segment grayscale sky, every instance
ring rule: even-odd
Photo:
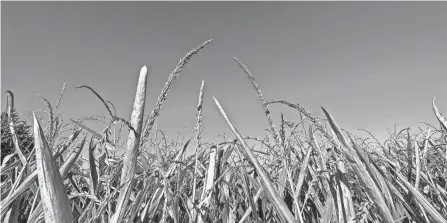
[[[77,119],[84,116],[107,115],[98,99],[86,89],[74,89],[74,86],[86,84],[92,87],[106,99],[114,102],[119,116],[130,117],[139,70],[145,64],[150,70],[145,113],[150,113],[170,72],[186,52],[208,39],[215,39],[210,45],[193,57],[177,80],[162,109],[158,124],[172,139],[181,126],[188,127],[182,135],[189,136],[193,134],[198,93],[201,81],[205,79],[204,120],[204,139],[215,140],[217,135],[225,130],[226,126],[212,99],[213,94],[219,100],[242,135],[262,136],[268,125],[256,94],[249,80],[231,57],[238,57],[251,70],[267,99],[287,99],[299,103],[317,116],[324,116],[319,106],[325,107],[342,127],[354,131],[359,128],[365,128],[382,137],[396,125],[400,129],[425,121],[437,124],[431,108],[431,100],[437,96],[437,104],[441,112],[447,113],[447,2],[2,2],[1,31],[1,82],[2,92],[8,89],[14,92],[16,109],[20,112],[46,108],[44,103],[30,94],[41,94],[53,103],[57,101],[62,84],[68,81],[66,93],[59,109],[67,118]],[[276,125],[283,110],[286,119],[299,121],[298,113],[282,105],[273,105],[271,108]],[[85,124],[100,131],[103,126],[91,122]],[[1,108],[5,110],[6,96],[2,94]]]

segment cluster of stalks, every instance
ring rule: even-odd
[[[117,116],[113,103],[104,99],[91,87],[85,85],[77,87],[88,89],[98,97],[110,115],[103,119],[105,129],[100,134],[88,128],[87,120],[99,120],[94,117],[68,121],[64,124],[63,114],[56,114],[65,86],[55,107],[40,95],[48,108],[48,121],[45,128],[40,124],[44,121],[33,112],[35,145],[31,153],[25,156],[14,130],[14,123],[10,119],[10,130],[13,136],[15,153],[5,158],[1,170],[2,176],[7,176],[7,180],[1,182],[1,218],[3,222],[149,222],[221,222],[225,223],[242,222],[387,222],[447,222],[447,140],[447,121],[437,108],[433,99],[432,108],[440,126],[425,125],[426,129],[406,129],[392,134],[389,140],[381,143],[371,134],[373,140],[360,138],[342,129],[328,111],[322,107],[325,119],[314,116],[300,105],[286,100],[266,100],[252,73],[239,59],[234,58],[253,85],[268,122],[267,137],[260,139],[238,131],[220,102],[214,97],[214,102],[235,137],[217,144],[204,143],[201,136],[202,129],[203,99],[205,95],[205,81],[200,85],[194,138],[187,141],[168,138],[155,124],[168,93],[181,71],[193,56],[209,44],[210,40],[201,44],[186,54],[171,73],[159,97],[154,109],[146,117],[144,112],[148,71],[145,66],[141,68],[132,112],[130,120]],[[282,104],[299,113],[302,119],[294,121],[286,120],[281,113],[280,125],[274,126],[269,106]],[[127,138],[120,138],[121,131],[129,129]],[[118,131],[111,132],[112,125],[122,124]],[[184,152],[189,148],[192,152],[189,156]],[[87,151],[87,157],[81,156],[82,151]]]

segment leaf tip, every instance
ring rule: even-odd
[[[146,65],[142,65],[144,66],[141,68],[140,74],[144,74],[147,73],[148,70]]]

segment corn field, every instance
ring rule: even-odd
[[[198,96],[195,137],[186,141],[168,138],[155,124],[169,91],[174,85],[175,80],[190,60],[213,41],[209,40],[199,45],[186,54],[170,74],[152,111],[145,116],[146,86],[149,71],[145,66],[141,68],[130,120],[117,116],[113,104],[105,99],[90,86],[78,86],[79,90],[92,91],[108,112],[103,132],[96,132],[87,127],[94,117],[64,120],[63,115],[56,112],[64,87],[56,107],[42,97],[47,106],[48,120],[44,122],[37,114],[33,114],[33,130],[35,145],[31,153],[25,156],[18,140],[14,140],[15,152],[2,163],[1,174],[8,177],[1,185],[1,218],[3,222],[44,222],[48,223],[71,222],[175,222],[290,222],[340,223],[345,222],[432,222],[447,223],[447,122],[432,100],[433,114],[440,123],[439,127],[428,124],[418,129],[407,128],[395,133],[382,143],[366,130],[371,138],[361,138],[341,128],[328,110],[322,108],[325,117],[314,116],[298,103],[281,99],[267,100],[249,69],[237,58],[233,58],[249,79],[259,98],[260,108],[264,111],[268,124],[265,138],[256,138],[239,131],[218,99],[225,96],[216,96],[213,102],[233,134],[218,144],[205,143],[202,137],[203,98],[209,96],[205,90],[205,80],[197,90]],[[302,120],[287,121],[281,114],[280,125],[274,126],[270,106],[281,106],[301,114]],[[14,124],[11,119],[10,129],[14,136]],[[115,132],[111,131],[112,125],[121,127]],[[127,137],[119,137],[124,131],[128,131]],[[83,151],[87,156],[80,156]]]

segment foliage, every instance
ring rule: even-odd
[[[34,147],[34,139],[31,132],[31,126],[26,123],[26,120],[21,120],[19,116],[14,109],[12,112],[12,118],[15,125],[15,130],[19,140],[21,144],[20,148],[21,148],[25,155],[28,155]],[[8,155],[15,152],[12,136],[10,129],[10,125],[9,118],[7,112],[2,112],[1,115],[1,163],[3,163],[3,159]]]
[[[240,60],[236,60],[254,87],[269,125],[266,137],[262,139],[238,131],[220,102],[214,97],[215,104],[234,135],[233,141],[226,135],[220,144],[207,143],[201,138],[203,109],[204,81],[200,89],[194,140],[184,141],[170,138],[154,125],[169,91],[182,68],[194,54],[201,50],[209,40],[184,56],[168,79],[153,110],[145,121],[143,116],[147,70],[145,66],[141,70],[132,114],[130,121],[120,118],[107,107],[110,117],[102,134],[89,129],[83,119],[62,125],[56,131],[74,130],[70,137],[42,130],[40,121],[34,116],[34,134],[36,154],[30,157],[30,172],[2,184],[1,216],[7,220],[26,219],[31,222],[42,220],[46,222],[218,222],[226,223],[241,222],[319,222],[323,223],[360,222],[432,222],[445,223],[447,218],[447,172],[446,121],[433,102],[432,107],[436,117],[441,124],[441,128],[425,124],[418,129],[406,129],[393,133],[384,143],[380,142],[371,134],[373,140],[358,137],[338,125],[334,118],[326,109],[322,109],[326,118],[316,117],[298,104],[285,100],[267,100],[255,80],[254,76]],[[269,106],[285,105],[300,113],[302,120],[288,120],[281,114],[280,125],[275,127]],[[30,211],[25,217],[15,215],[20,199]],[[111,104],[90,87],[83,85],[97,96],[103,104]],[[130,130],[127,138],[119,139],[124,126]],[[9,174],[13,169],[9,163],[2,170],[2,174]],[[118,131],[111,137],[108,130],[117,127]],[[187,155],[185,151],[194,145],[194,153]],[[86,157],[79,155],[86,150]]]

